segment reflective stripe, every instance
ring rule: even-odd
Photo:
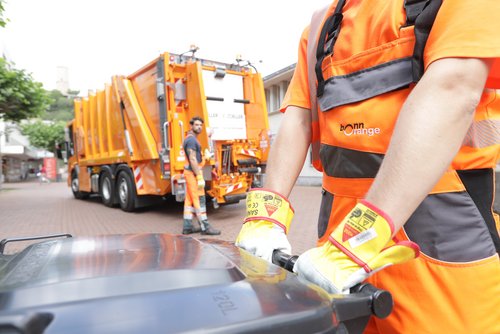
[[[374,178],[380,167],[384,156],[383,154],[371,153],[322,144],[320,150],[320,156],[324,171],[328,176],[342,178]]]
[[[195,213],[195,208],[191,206],[184,206],[183,218],[185,219],[192,220],[193,216],[194,211]]]
[[[494,255],[496,251],[486,224],[484,220],[470,196],[465,191],[452,193],[430,195],[423,201],[404,226],[405,231],[409,238],[420,246],[422,253],[435,259],[448,262],[467,262],[480,260]]]
[[[208,219],[207,216],[206,212],[196,211],[195,214],[199,221],[204,221]]]
[[[324,174],[322,184],[323,188],[336,196],[360,198],[364,198],[366,194],[373,182],[373,178],[364,178],[358,179],[354,178],[350,179],[330,177]]]
[[[494,145],[500,144],[500,120],[487,119],[478,122],[474,122],[469,129],[463,142],[463,146],[466,146],[474,148],[484,148],[489,146]]]
[[[331,177],[324,174],[322,185],[324,189],[336,196],[340,196],[360,198],[364,198],[366,194],[373,182],[373,178],[343,178]],[[435,185],[431,192],[431,193],[462,192],[466,190],[455,170],[449,170],[444,173],[439,181]]]
[[[139,166],[136,166],[134,170],[134,177],[137,188],[139,190],[143,189],[143,183],[142,179],[141,170]]]
[[[412,57],[406,57],[408,58],[398,59],[346,75],[330,77],[325,84],[324,93],[318,100],[321,111],[327,111],[335,107],[365,100],[407,86],[413,82],[412,65]]]

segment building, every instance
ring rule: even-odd
[[[291,80],[295,67],[295,63],[263,78],[265,90],[267,107],[269,115],[269,121],[271,136],[271,144],[276,135],[280,125],[282,114],[279,109]],[[310,152],[309,152],[296,184],[303,185],[321,185],[322,179],[322,174],[313,168]]]
[[[53,153],[37,149],[31,146],[28,139],[21,134],[19,127],[16,123],[6,122],[0,120],[0,157],[1,165],[0,182],[17,182],[24,181],[31,177],[35,177],[36,172],[44,157],[54,157]]]
[[[58,66],[56,70],[57,70],[56,75],[57,75],[56,82],[56,89],[61,92],[64,96],[68,95],[69,87],[69,71],[67,67],[63,66]]]

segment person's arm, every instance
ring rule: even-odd
[[[235,242],[237,246],[272,263],[273,250],[280,250],[291,255],[291,246],[286,236],[289,231],[294,214],[293,208],[287,199],[302,168],[311,139],[311,129],[310,110],[293,106],[288,106],[280,126],[277,137],[271,147],[266,168],[266,177],[264,189],[253,189],[248,192],[246,201],[247,213],[241,230]],[[275,209],[270,212],[267,207]],[[278,202],[282,204],[276,206]]]
[[[196,151],[188,148],[187,151],[188,157],[190,164],[191,168],[196,176],[201,175],[202,175],[201,171],[199,167],[196,155]]]
[[[276,138],[271,148],[266,168],[266,178],[264,187],[271,190],[288,197],[303,166],[311,139],[311,125],[310,110],[293,106],[289,106],[284,115]]]
[[[389,147],[378,174],[366,197],[367,201],[373,204],[392,218],[395,227],[394,234],[400,229],[447,169],[458,151],[472,121],[475,109],[480,100],[491,64],[489,60],[457,58],[449,58],[436,61],[429,66],[424,75],[407,99],[400,113]]]
[[[444,59],[436,61],[429,66],[424,75],[407,99],[400,112],[389,147],[381,167],[365,199],[356,204],[329,236],[328,241],[321,246],[308,250],[299,257],[293,269],[300,276],[322,287],[332,293],[349,293],[350,288],[385,267],[406,262],[413,259],[419,255],[419,246],[410,240],[397,240],[392,238],[446,171],[460,147],[472,121],[475,109],[480,100],[490,66],[489,62],[477,59]]]

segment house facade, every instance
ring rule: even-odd
[[[0,182],[18,182],[27,180],[36,176],[36,172],[45,157],[54,157],[53,153],[37,149],[31,146],[28,139],[22,135],[18,125],[16,123],[0,121],[0,157],[1,165]]]

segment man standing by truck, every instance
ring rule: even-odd
[[[184,167],[184,175],[186,182],[186,195],[184,204],[183,225],[183,234],[190,234],[200,232],[204,235],[219,235],[221,232],[215,229],[209,224],[206,213],[205,184],[202,171],[203,165],[201,146],[197,139],[202,130],[204,121],[199,117],[193,117],[190,121],[191,130],[188,133],[183,143],[183,148],[187,158],[187,163]],[[201,228],[193,226],[193,214],[195,214]]]

